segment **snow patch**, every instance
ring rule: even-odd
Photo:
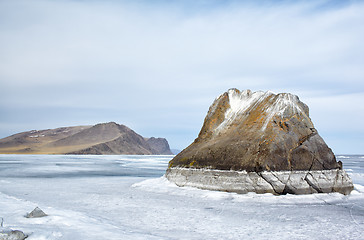
[[[31,135],[28,137],[33,138],[44,137],[46,135]]]
[[[364,186],[363,186],[359,184],[354,184],[354,188],[357,192],[362,193],[364,194]]]
[[[273,92],[269,91],[264,92],[262,91],[251,92],[250,90],[245,90],[241,92],[235,89],[231,89],[226,93],[228,93],[230,108],[226,110],[225,115],[224,121],[216,128],[216,133],[218,133],[225,128],[231,124],[237,117],[237,116],[241,116],[245,113],[270,97],[275,94]],[[286,116],[294,114],[307,116],[303,108],[302,110],[301,103],[298,97],[292,94],[286,93],[281,93],[276,96],[276,100],[265,111],[266,115],[266,119],[261,130],[264,131],[268,124],[273,118],[275,116],[280,116],[282,119]]]
[[[235,89],[230,89],[228,92],[229,101],[230,107],[225,113],[225,117],[224,121],[216,128],[217,133],[223,129],[235,120],[235,118],[248,110],[248,109],[262,101],[268,96],[273,94],[273,93],[269,91],[265,92],[261,91],[252,92],[249,90],[245,90],[241,92],[239,92]]]
[[[262,131],[264,131],[269,123],[273,118],[274,116],[278,116],[282,118],[283,118],[288,115],[293,115],[297,114],[299,115],[303,114],[306,115],[304,111],[302,110],[300,106],[298,97],[294,95],[287,93],[282,93],[277,95],[277,98],[273,104],[266,109],[266,112],[267,116],[262,128]]]

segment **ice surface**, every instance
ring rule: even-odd
[[[364,161],[358,156],[350,156],[342,160],[354,182],[355,189],[349,197],[338,193],[324,194],[275,196],[271,194],[240,194],[202,190],[186,187],[178,187],[162,177],[172,156],[70,156],[0,155],[0,218],[4,217],[4,227],[19,230],[30,235],[28,239],[191,239],[364,239]],[[28,219],[23,216],[38,206],[49,215],[42,218]]]

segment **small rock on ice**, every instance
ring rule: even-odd
[[[24,217],[29,218],[37,218],[47,216],[47,214],[46,214],[38,207],[37,207],[31,212],[29,213]]]

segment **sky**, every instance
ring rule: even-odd
[[[67,126],[86,125],[112,121],[126,125],[145,137],[165,137],[173,149],[184,149],[197,137],[208,109],[216,97],[231,88],[293,93],[309,106],[311,118],[319,133],[336,154],[364,154],[364,1],[262,1],[196,0],[176,1],[58,0],[27,1],[15,0],[0,0],[0,139],[18,132]]]

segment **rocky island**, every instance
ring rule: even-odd
[[[294,95],[287,93],[276,94],[268,92],[231,89],[218,97],[210,107],[198,137],[194,142],[171,160],[165,176],[179,186],[190,186],[205,189],[244,193],[248,192],[282,194],[301,194],[339,192],[345,194],[349,194],[353,188],[352,180],[342,168],[342,163],[336,161],[335,155],[320,136],[314,126],[309,116],[309,108]]]
[[[83,126],[65,127],[53,129],[39,130],[34,130],[20,133],[1,139],[0,140],[0,153],[7,154],[90,154],[101,155],[122,154],[145,155],[172,155],[168,142],[165,138],[145,138],[135,132],[126,126],[113,122],[97,124],[93,126]]]

